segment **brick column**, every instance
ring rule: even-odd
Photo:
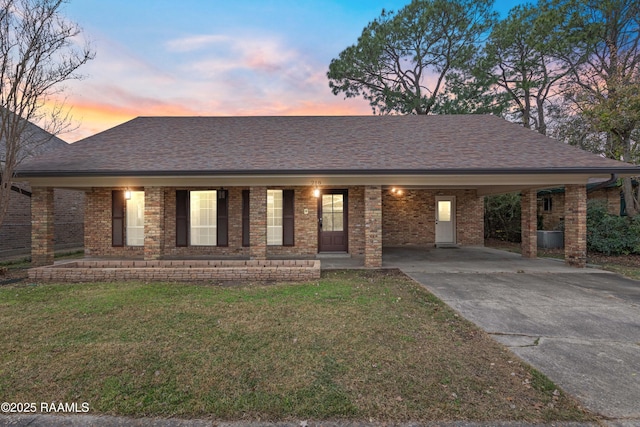
[[[585,185],[565,185],[565,229],[564,234],[565,256],[565,263],[571,266],[582,268],[586,266],[586,206],[587,198]]]
[[[267,241],[267,187],[250,187],[250,217],[249,221],[250,237],[250,246],[249,251],[250,255],[250,259],[258,259],[256,260],[266,259]]]
[[[145,198],[144,221],[144,260],[154,260],[161,259],[164,253],[164,234],[165,214],[164,191],[164,187],[144,187]]]
[[[364,200],[365,234],[365,245],[364,252],[365,256],[364,263],[364,267],[374,268],[378,268],[382,266],[382,192],[380,186],[365,186]]]
[[[33,187],[31,199],[31,233],[32,247],[31,252],[32,266],[52,265],[54,262],[54,196],[53,189],[48,187]]]
[[[537,258],[537,190],[525,190],[521,192],[521,244],[522,256],[526,258]]]

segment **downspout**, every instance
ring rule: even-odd
[[[608,186],[617,182],[618,178],[617,174],[613,173],[615,174],[611,174],[611,178],[609,180],[602,182],[599,184],[589,189],[587,189],[587,193],[590,193],[598,190],[604,188],[608,187]]]
[[[32,193],[29,191],[23,189],[14,185],[11,185],[9,189],[25,196],[30,197],[32,196]],[[0,177],[1,179],[1,175]]]

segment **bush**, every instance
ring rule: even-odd
[[[485,199],[485,238],[495,238],[506,241],[515,242],[520,242],[521,238],[521,210],[520,197],[519,193],[512,193],[494,196],[487,196]]]
[[[605,204],[599,200],[589,200],[587,206],[587,249],[590,251],[599,252],[608,255],[625,255],[633,253],[640,253],[640,218],[631,219],[609,214]]]

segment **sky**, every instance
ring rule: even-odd
[[[381,10],[400,10],[410,0],[179,0],[70,0],[61,12],[82,28],[82,37],[88,40],[96,57],[80,69],[83,79],[68,82],[65,89],[66,105],[71,108],[74,130],[59,136],[68,142],[74,142],[139,116],[172,116],[195,115],[227,116],[244,115],[367,115],[373,112],[365,100],[332,95],[326,76],[329,63],[345,48],[355,43],[365,26],[380,15]],[[523,1],[502,1],[495,2],[495,8],[503,17],[510,8]]]

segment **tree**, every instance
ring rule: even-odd
[[[495,21],[496,16],[492,9],[493,0],[414,0],[397,13],[383,11],[380,17],[367,25],[357,43],[347,48],[331,61],[328,73],[329,85],[335,95],[342,93],[348,98],[361,96],[369,101],[374,113],[429,114],[438,100],[446,79],[452,72],[465,68],[477,52],[483,36]]]
[[[8,209],[11,187],[18,164],[27,156],[33,153],[48,140],[30,123],[38,123],[42,129],[52,135],[58,134],[69,125],[69,116],[64,110],[64,105],[56,99],[62,90],[61,82],[80,77],[75,73],[79,67],[94,57],[87,43],[81,48],[76,43],[80,30],[77,25],[66,20],[59,12],[64,0],[0,0],[0,141],[2,145],[0,149],[0,223],[1,225]]]
[[[580,37],[581,45],[589,59],[580,64],[575,64],[570,56],[563,59],[570,65],[572,70],[570,82],[566,86],[566,94],[595,132],[603,132],[606,136],[607,156],[627,162],[639,162],[635,136],[640,126],[640,5],[637,1],[627,0],[609,0],[563,1],[557,0],[562,4],[568,5],[571,11],[569,25],[569,32]],[[628,214],[635,217],[640,211],[640,194],[634,194],[631,178],[624,178],[623,189]]]
[[[483,65],[487,73],[494,77],[497,85],[509,99],[511,108],[507,114],[521,122],[524,127],[535,130],[546,136],[548,125],[546,116],[553,98],[557,96],[560,84],[567,75],[572,72],[572,68],[582,63],[585,58],[584,54],[576,54],[571,39],[557,30],[566,17],[566,7],[540,7],[526,4],[513,7],[505,19],[495,25],[484,49],[485,58]],[[572,64],[559,60],[560,57],[571,58]]]

